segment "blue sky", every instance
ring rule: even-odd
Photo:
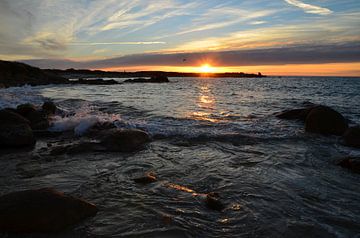
[[[53,59],[59,61],[65,59],[75,61],[90,61],[122,57],[137,54],[166,54],[252,50],[279,48],[306,47],[325,45],[332,49],[344,44],[358,46],[360,35],[360,0],[274,0],[214,1],[156,0],[149,1],[141,0],[75,0],[0,0],[0,58],[10,60]],[[343,55],[339,62],[345,62]],[[348,61],[353,62],[355,58],[351,57]]]

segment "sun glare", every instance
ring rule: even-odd
[[[204,73],[211,73],[215,71],[215,69],[211,66],[209,64],[205,64],[200,67],[200,71]]]

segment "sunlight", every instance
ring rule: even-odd
[[[215,67],[214,69],[211,65],[207,64],[205,64],[200,67],[200,71],[204,73],[211,73],[215,72]]]

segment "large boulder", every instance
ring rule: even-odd
[[[28,124],[0,124],[0,147],[22,147],[34,145],[36,141],[32,130]]]
[[[346,130],[343,136],[344,141],[347,146],[356,147],[356,148],[360,148],[360,126],[355,126],[357,127],[351,127]]]
[[[29,125],[31,123],[27,119],[16,113],[11,110],[3,109],[5,110],[0,110],[0,147],[21,147],[33,145],[36,141],[32,130]]]
[[[27,103],[28,104],[22,104],[17,106],[16,112],[18,113],[30,121],[30,125],[32,129],[37,130],[44,130],[48,128],[49,126],[49,122],[47,117],[48,112],[44,110],[37,110],[35,106],[31,104]]]
[[[81,199],[75,198],[49,188],[44,188],[46,189],[29,190],[11,193],[0,197],[0,231],[5,232],[28,233],[34,232],[39,233],[55,232],[60,231],[79,222],[88,217],[93,216],[98,212],[96,206]]]
[[[25,118],[16,112],[17,111],[12,109],[8,108],[10,109],[4,109],[0,110],[0,124],[30,124],[30,121]]]
[[[276,114],[275,116],[280,119],[293,120],[298,120],[305,121],[309,113],[313,108],[312,107],[310,108],[304,108],[298,109],[286,110],[282,112]]]
[[[312,108],[306,118],[305,123],[305,130],[308,132],[318,133],[322,134],[341,135],[345,132],[348,127],[347,121],[341,114],[334,110],[329,107],[323,106],[317,106]]]
[[[108,151],[131,152],[141,149],[144,144],[150,141],[150,136],[145,132],[141,130],[135,129],[114,129],[108,131],[101,141],[101,145],[105,147]]]

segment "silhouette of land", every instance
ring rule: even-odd
[[[260,73],[256,74],[251,74],[240,72],[215,73],[197,73],[177,72],[155,71],[147,71],[127,72],[105,71],[99,70],[77,69],[70,68],[72,69],[61,70],[57,69],[46,69],[45,72],[60,76],[66,78],[84,78],[88,77],[117,78],[121,78],[144,77],[155,77],[160,75],[168,77],[203,77],[224,78],[228,77],[235,78],[240,78],[247,77],[252,78],[263,77],[267,77]]]

